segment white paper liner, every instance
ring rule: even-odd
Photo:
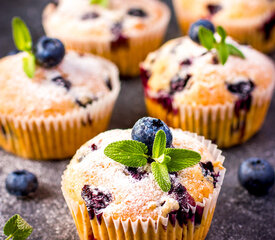
[[[214,169],[219,171],[219,175],[218,180],[212,194],[210,194],[208,198],[203,199],[202,203],[198,202],[197,201],[196,206],[204,207],[201,223],[200,225],[195,225],[195,222],[190,220],[187,225],[179,226],[177,220],[175,226],[172,225],[168,217],[165,218],[161,216],[157,221],[150,218],[146,219],[139,218],[135,221],[131,221],[131,219],[124,220],[120,219],[115,219],[111,216],[107,217],[103,215],[101,218],[101,224],[99,224],[96,216],[90,221],[85,203],[79,203],[71,198],[66,191],[62,180],[62,191],[67,204],[73,217],[81,240],[89,240],[93,239],[102,240],[121,240],[132,239],[149,240],[153,239],[174,240],[180,239],[187,240],[204,239],[206,236],[210,226],[218,197],[223,181],[226,169]],[[211,154],[216,159],[212,162],[218,162],[223,163],[225,158],[220,154],[222,153],[215,144],[212,144],[210,140],[206,140],[205,138],[194,133],[184,132],[198,140],[205,145]],[[195,213],[196,207],[192,207],[193,213]]]
[[[148,53],[157,49],[160,45],[164,37],[170,18],[170,11],[168,7],[161,2],[162,13],[162,17],[146,31],[139,32],[139,35],[133,35],[129,36],[128,43],[128,47],[122,47],[118,49],[114,50],[111,49],[111,43],[109,39],[90,37],[84,37],[81,39],[74,38],[73,34],[71,37],[60,35],[54,31],[54,27],[49,25],[46,20],[43,20],[43,26],[48,36],[56,37],[62,40],[65,45],[67,49],[75,50],[81,53],[92,53],[101,56],[110,60],[115,63],[118,67],[121,75],[130,76],[135,76],[139,74],[139,63],[144,60]],[[44,11],[43,15],[48,16],[55,10],[49,5]]]
[[[116,100],[120,90],[120,82],[118,78],[118,69],[102,58],[101,60],[109,64],[110,78],[112,86],[112,90],[104,95],[104,96],[85,108],[76,109],[63,115],[44,117],[32,117],[20,116],[4,115],[0,113],[0,125],[5,131],[5,135],[0,133],[0,145],[3,149],[23,157],[42,160],[45,159],[59,159],[71,157],[82,144],[100,132],[106,130]]]
[[[150,116],[159,118],[165,122],[171,127],[178,128],[196,133],[214,141],[219,147],[228,147],[245,142],[257,132],[261,127],[263,123],[271,101],[274,88],[275,78],[274,76],[273,79],[269,87],[263,90],[256,91],[252,93],[252,103],[249,111],[240,111],[239,117],[235,113],[235,102],[230,103],[205,106],[201,105],[197,106],[178,104],[174,101],[173,104],[173,108],[178,109],[178,113],[170,112],[166,109],[163,108],[161,104],[154,100],[155,95],[147,90],[145,99],[155,102],[152,106],[146,100],[147,109]],[[243,129],[239,126],[246,124]]]

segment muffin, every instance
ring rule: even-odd
[[[261,128],[267,112],[271,99],[274,87],[275,75],[275,70],[273,62],[264,55],[249,47],[240,45],[235,42],[230,38],[226,38],[226,42],[238,48],[244,56],[244,58],[230,55],[224,65],[219,61],[217,49],[208,50],[188,37],[182,37],[170,41],[165,44],[158,50],[149,54],[145,61],[141,65],[141,75],[144,87],[145,99],[146,104],[149,115],[164,120],[169,126],[197,133],[211,139],[221,147],[228,147],[245,142]]]
[[[110,0],[107,7],[103,7],[98,4],[91,4],[91,0],[60,0],[58,4],[50,3],[45,9],[43,13],[43,25],[47,35],[61,39],[64,42],[67,49],[71,49],[83,53],[93,53],[104,57],[115,63],[118,67],[122,75],[134,76],[139,74],[138,65],[146,56],[149,52],[158,48],[164,36],[170,17],[170,12],[167,6],[159,1],[133,0]]]
[[[179,24],[183,33],[186,35],[191,24],[201,18],[210,19],[216,25],[220,25],[224,27],[230,36],[244,44],[248,44],[261,51],[265,52],[269,52],[275,49],[275,2],[268,0],[232,0],[228,1],[216,0],[196,0],[192,1],[186,0],[173,0],[174,7]]]
[[[194,134],[177,129],[170,129],[173,139],[170,146],[179,150],[187,149],[195,151],[201,155],[201,159],[193,166],[177,172],[168,173],[172,185],[169,191],[164,192],[152,174],[153,159],[149,158],[143,167],[135,168],[126,166],[106,156],[106,148],[118,141],[132,140],[134,131],[130,129],[126,130],[115,129],[100,134],[81,147],[71,161],[62,177],[62,191],[75,223],[81,240],[96,239],[116,240],[133,239],[204,239],[209,229],[214,212],[219,192],[222,184],[225,171],[222,165],[224,160],[220,150],[209,141]],[[151,130],[166,125],[158,119],[153,119],[154,127],[145,125],[148,118],[144,118],[143,133],[135,130],[135,134],[153,134]]]
[[[112,112],[113,106],[118,95],[120,87],[117,68],[110,62],[99,57],[87,54],[81,55],[72,51],[68,51],[60,64],[52,68],[47,68],[37,65],[34,77],[29,79],[23,70],[23,59],[28,53],[22,52],[15,55],[5,57],[0,60],[0,145],[5,150],[26,158],[39,159],[57,159],[69,157],[75,153],[76,149],[89,139],[106,129]]]

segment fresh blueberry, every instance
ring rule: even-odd
[[[7,53],[7,56],[15,55],[16,54],[20,52],[22,52],[16,49],[13,50],[11,50],[11,51]]]
[[[200,44],[198,33],[200,26],[202,26],[208,29],[214,33],[215,32],[215,28],[213,24],[208,20],[202,19],[192,24],[189,30],[189,37],[194,41]]]
[[[239,168],[238,175],[239,180],[242,186],[247,189],[249,193],[256,195],[263,195],[267,194],[269,189],[271,188],[274,183],[274,170],[270,163],[265,160],[257,158],[249,158],[242,163]]]
[[[152,153],[152,149],[155,136],[155,135],[159,130],[163,130],[165,132],[166,136],[166,147],[171,147],[172,143],[172,135],[171,131],[167,125],[162,121],[159,119],[154,118],[150,117],[143,117],[137,121],[133,127],[132,132],[132,139],[143,143],[148,147],[149,153],[150,154]]]
[[[35,49],[35,56],[38,63],[40,65],[46,68],[54,67],[60,63],[64,57],[65,53],[65,49],[63,44],[60,40],[53,38],[51,38],[44,36],[39,39]]]
[[[137,17],[146,17],[147,15],[147,13],[143,10],[139,8],[130,8],[127,13],[129,15]]]
[[[32,193],[33,193],[37,190],[38,186],[38,181],[36,176],[32,173],[28,171],[24,170],[16,170],[18,171],[11,172],[7,177],[5,182],[7,191],[11,194],[20,197],[25,197]]]

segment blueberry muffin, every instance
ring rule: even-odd
[[[209,141],[194,134],[177,129],[169,129],[160,119],[144,118],[136,123],[133,129],[123,130],[117,129],[102,133],[89,141],[80,148],[69,164],[62,178],[62,191],[75,222],[81,240],[96,239],[116,240],[133,239],[185,239],[204,239],[209,229],[214,212],[217,199],[222,184],[225,171],[222,165],[224,160],[220,150]],[[126,166],[106,156],[108,147],[123,142],[132,142],[142,144],[150,148],[149,139],[157,138],[159,129],[163,129],[167,137],[168,150],[185,151],[195,151],[201,157],[194,165],[179,171],[169,172],[168,178],[171,187],[164,191],[153,172],[153,164],[157,165],[158,158],[148,157],[143,166],[138,168]],[[133,162],[135,157],[129,155],[128,160]],[[178,163],[182,163],[188,159],[181,158]],[[116,153],[123,155],[123,150]],[[175,161],[172,156],[171,162]],[[134,141],[131,139],[140,139]]]
[[[104,57],[114,62],[118,67],[122,75],[134,76],[139,74],[138,64],[143,60],[149,52],[159,47],[165,33],[170,17],[170,11],[163,3],[154,0],[150,1],[144,0],[112,0],[108,1],[108,5],[104,7],[99,4],[92,4],[90,0],[61,0],[56,4],[50,3],[43,12],[43,25],[47,35],[61,39],[65,44],[66,48],[75,50],[81,53],[93,53]]]
[[[20,52],[15,55],[4,57],[0,61],[0,145],[3,149],[23,157],[37,159],[57,159],[69,157],[73,155],[78,147],[89,139],[102,131],[106,130],[116,98],[117,98],[120,87],[117,68],[110,62],[99,57],[86,54],[79,54],[72,51],[68,51],[60,63],[56,66],[51,68],[47,68],[40,65],[36,66],[35,74],[33,78],[29,78],[23,70],[23,59],[28,54],[25,52]]]
[[[268,0],[214,0],[195,0],[191,1],[187,0],[173,0],[174,7],[177,17],[179,23],[183,33],[186,35],[191,24],[199,19],[210,19],[216,25],[220,25],[224,27],[230,36],[244,44],[248,44],[261,51],[265,52],[269,52],[275,49],[275,2]]]
[[[224,65],[219,60],[219,52],[215,49],[208,50],[204,47],[197,43],[193,33],[190,33],[193,40],[187,36],[172,40],[163,45],[159,50],[149,54],[145,61],[141,65],[141,75],[143,82],[146,104],[149,115],[163,120],[170,126],[197,133],[215,141],[221,147],[229,147],[244,142],[257,132],[261,128],[270,103],[274,86],[275,74],[274,63],[264,55],[249,47],[238,44],[228,37],[225,41],[233,48],[242,53],[241,57],[230,55]]]

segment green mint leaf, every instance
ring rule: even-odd
[[[227,35],[225,30],[220,26],[219,25],[216,29],[217,33],[221,36],[221,42],[225,42],[226,37]]]
[[[5,235],[9,237],[7,239],[13,238],[11,239],[15,240],[24,240],[28,238],[31,234],[33,230],[32,228],[20,215],[16,214],[7,221],[5,225],[3,230]]]
[[[245,57],[243,53],[237,48],[233,45],[231,44],[227,44],[228,50],[230,55],[233,55],[239,57],[243,59],[245,59]]]
[[[96,4],[101,5],[101,6],[106,8],[108,6],[109,0],[90,0],[90,4]]]
[[[14,17],[12,20],[12,25],[13,39],[16,46],[18,50],[23,51],[31,51],[32,47],[32,39],[29,30],[26,25],[24,21],[18,17]]]
[[[200,26],[199,29],[198,34],[200,42],[206,49],[211,50],[214,46],[215,41],[216,43],[214,36],[214,35],[211,30],[204,28],[206,27]]]
[[[223,65],[225,64],[229,56],[229,51],[226,43],[224,42],[220,42],[222,43],[218,43],[216,46],[216,48],[218,55],[218,57],[220,61]]]
[[[171,183],[167,167],[165,164],[157,163],[158,162],[154,162],[152,163],[151,164],[152,173],[154,177],[154,178],[158,184],[161,189],[165,192],[168,192],[171,188]]]
[[[137,141],[131,140],[122,140],[124,141],[120,141],[114,142],[110,144],[105,148],[104,153],[106,156],[124,165],[131,167],[139,167],[144,166],[147,164],[147,160],[148,156],[145,154],[149,151],[148,150],[147,146],[143,143]]]
[[[181,170],[185,168],[191,167],[191,166],[195,165],[200,162],[201,156],[199,153],[191,150],[183,149],[171,148],[167,148],[165,152],[165,154],[171,157],[171,161],[167,163],[167,167],[169,172],[176,172]]]
[[[164,131],[162,130],[160,130],[156,133],[153,145],[152,154],[153,159],[154,158],[157,158],[161,156],[164,152],[166,147],[166,135]]]
[[[23,58],[23,69],[26,74],[29,78],[33,78],[35,73],[35,57],[33,53],[30,52],[29,51],[27,56]]]

